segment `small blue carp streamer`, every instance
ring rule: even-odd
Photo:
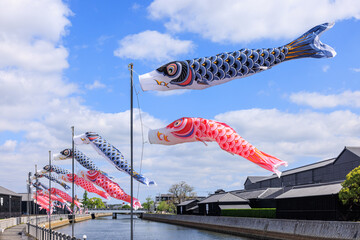
[[[67,184],[62,181],[60,181],[57,177],[51,176],[50,176],[46,174],[42,171],[42,172],[35,173],[33,177],[34,180],[36,178],[34,177],[40,178],[44,177],[54,182],[59,184],[63,187],[64,187],[65,190],[67,190],[71,189]]]
[[[76,145],[83,144],[89,144],[102,156],[106,159],[120,171],[124,172],[131,175],[131,167],[125,159],[121,152],[115,147],[96,133],[92,132],[87,132],[83,134],[74,137],[74,141]],[[155,185],[155,182],[150,180],[142,175],[133,170],[133,178],[138,181],[148,186],[151,185]]]
[[[85,168],[89,170],[93,170],[101,172],[101,173],[110,178],[107,173],[104,172],[99,169],[92,160],[79,150],[75,148],[74,151],[74,159],[78,162]],[[71,159],[73,155],[72,149],[68,148],[63,150],[58,154],[54,154],[54,160],[64,160]]]
[[[49,189],[48,186],[40,182],[37,182],[37,185],[42,187],[44,190],[48,190]],[[36,183],[35,182],[35,184],[36,184]]]
[[[204,89],[213,86],[225,83],[232,80],[249,76],[266,70],[278,64],[288,60],[303,58],[330,58],[336,55],[334,49],[320,41],[319,36],[325,31],[335,24],[325,23],[311,29],[293,41],[283,46],[274,48],[248,49],[242,49],[237,51],[222,53],[209,57],[204,57],[183,61],[174,61],[166,64],[151,72],[139,76],[139,80],[143,91],[152,90],[164,91],[178,89]]]
[[[43,188],[41,188],[40,182],[32,182],[31,185],[32,186],[37,190],[43,190]]]
[[[49,172],[54,172],[58,174],[71,174],[71,172],[66,169],[64,169],[58,166],[54,165],[46,165],[42,168],[46,171]]]

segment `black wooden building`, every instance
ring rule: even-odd
[[[21,195],[18,194],[12,191],[1,186],[0,187],[0,219],[3,218],[16,217],[21,216]]]
[[[277,218],[286,219],[331,220],[343,220],[343,212],[344,208],[339,200],[338,195],[341,188],[341,181],[338,182],[326,183],[306,185],[293,187],[293,188],[281,195],[275,198],[277,207],[276,212]]]
[[[177,205],[177,214],[181,215],[186,214],[192,215],[196,215],[199,213],[198,206],[199,199],[191,199],[180,203],[180,204]]]
[[[197,203],[199,208],[199,215],[220,216],[221,214],[221,210],[224,209],[247,209],[251,208],[249,205],[249,201],[233,194],[228,192],[229,193],[219,193],[212,195]]]
[[[360,147],[345,147],[341,153],[337,157],[286,171],[285,170],[279,179],[276,175],[268,176],[264,176],[248,177],[245,183],[245,192],[275,188],[279,188],[281,194],[277,194],[267,199],[267,204],[273,204],[277,210],[277,218],[294,219],[331,220],[346,220],[347,209],[339,202],[338,194],[341,189],[341,183],[346,179],[346,175],[352,170],[360,165]],[[263,199],[257,198],[258,203],[264,204]]]

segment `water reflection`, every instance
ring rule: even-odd
[[[144,220],[134,218],[134,240],[139,240],[205,240],[250,240],[250,238],[239,237],[230,235],[207,231],[175,225]],[[113,219],[110,217],[104,217],[86,221],[75,224],[75,236],[80,239],[85,234],[88,240],[97,240],[101,239],[105,240],[120,239],[130,239],[130,216],[124,215],[118,215],[118,219]],[[55,229],[57,231],[71,235],[71,225],[69,225],[61,228]]]

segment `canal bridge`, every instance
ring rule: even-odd
[[[88,213],[89,213],[93,216],[95,216],[96,213],[111,213],[113,219],[117,219],[117,215],[120,214],[126,214],[130,215],[131,214],[131,210],[129,209],[88,209]],[[143,210],[133,210],[133,214],[137,215],[138,216],[142,214],[147,212]]]

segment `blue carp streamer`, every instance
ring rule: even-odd
[[[89,144],[102,156],[106,159],[120,171],[124,172],[131,175],[131,167],[124,157],[120,151],[106,140],[102,138],[99,134],[92,132],[87,132],[74,138],[75,144]],[[134,170],[133,171],[133,178],[141,183],[148,185],[155,185],[155,182],[150,180]]]
[[[54,172],[58,174],[71,174],[71,172],[66,169],[64,169],[58,166],[54,165],[46,165],[42,168],[46,171],[49,172]]]
[[[35,179],[35,177],[39,178],[44,177],[54,182],[59,184],[63,187],[64,187],[65,190],[67,190],[71,189],[67,184],[62,181],[60,181],[57,177],[51,176],[48,175],[43,173],[44,172],[37,172],[39,173],[35,173],[33,179]]]
[[[79,150],[75,148],[73,154],[72,149],[68,148],[63,150],[58,154],[54,154],[54,159],[57,160],[62,160],[71,159],[74,154],[74,160],[75,159],[78,162],[85,168],[89,170],[93,170],[98,171],[106,176],[110,178],[107,173],[104,172],[97,167],[93,161],[82,152]]]
[[[310,57],[313,58],[330,58],[336,55],[334,49],[320,41],[319,36],[325,31],[333,26],[333,24],[325,23],[311,29],[293,41],[283,46],[274,48],[248,49],[242,49],[237,51],[222,53],[209,57],[204,57],[183,61],[174,61],[166,64],[151,72],[139,76],[141,86],[144,91],[151,90],[155,90],[164,91],[176,89],[203,89],[208,87],[225,83],[234,79],[246,77],[261,72],[287,60]]]

